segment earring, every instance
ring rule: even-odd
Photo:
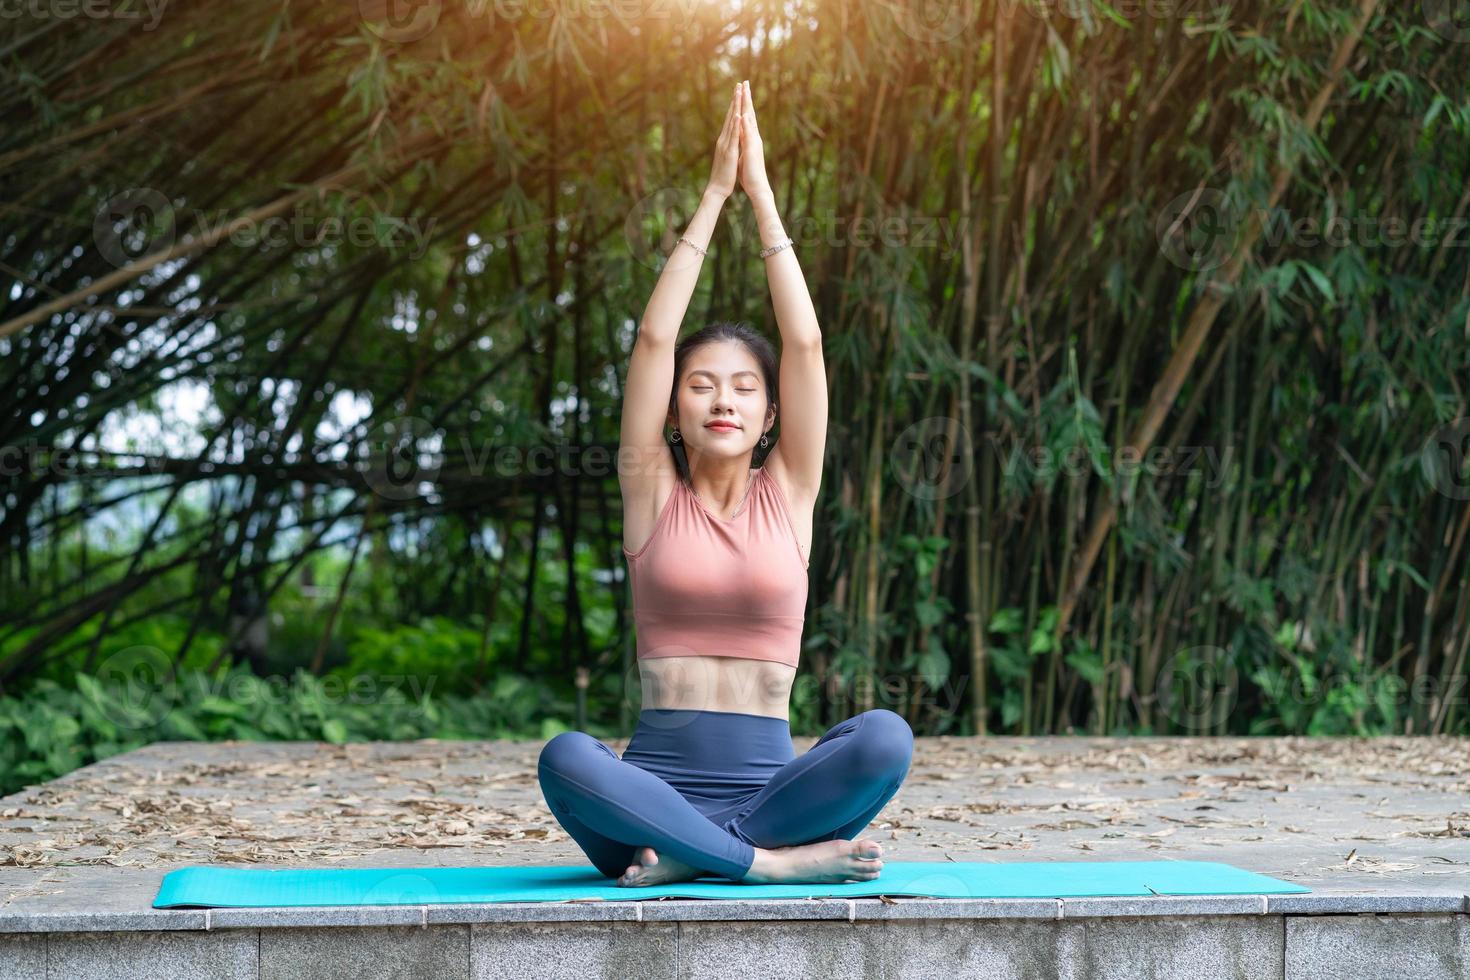
[[[683,439],[677,427],[672,430],[671,439],[672,442],[677,443]]]
[[[768,440],[767,435],[763,433],[759,445],[763,448],[768,447]]]

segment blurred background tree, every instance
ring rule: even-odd
[[[24,744],[23,704],[75,695],[143,650],[171,676],[410,677],[465,718],[425,722],[421,733],[628,731],[639,706],[614,461],[625,359],[661,262],[697,203],[731,80],[751,78],[776,193],[823,322],[833,410],[793,730],[812,732],[876,704],[902,712],[920,732],[1465,732],[1470,509],[1469,296],[1469,34],[1428,3],[1051,0],[641,3],[203,3],[174,8],[116,3],[105,17],[36,8],[4,21],[0,353],[0,669],[14,760],[43,757],[82,736]],[[725,209],[687,323],[746,318],[777,338],[748,203],[738,194]],[[120,734],[152,737],[288,737],[234,715],[224,698],[217,724],[183,727],[198,699]],[[392,737],[368,709],[349,726],[306,725],[300,737]],[[82,740],[102,755],[128,743],[96,732]],[[31,776],[74,763],[63,751]]]

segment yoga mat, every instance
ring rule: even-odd
[[[744,884],[713,878],[649,887],[619,887],[590,866],[552,866],[433,868],[258,869],[203,866],[182,867],[165,875],[153,908],[369,905],[400,905],[587,900],[623,901],[672,897],[727,899],[890,896],[953,898],[1047,898],[1107,896],[1285,894],[1309,892],[1307,888],[1221,863],[1190,861],[1015,862],[886,861],[878,880],[847,884]]]

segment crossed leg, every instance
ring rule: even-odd
[[[618,878],[644,845],[687,865],[735,880],[744,879],[754,860],[756,847],[777,848],[853,837],[869,823],[897,791],[909,769],[913,747],[913,733],[902,717],[886,709],[873,709],[832,726],[810,750],[777,771],[759,793],[742,803],[734,816],[706,816],[663,779],[618,758],[611,748],[584,732],[559,733],[544,746],[537,765],[542,792],[554,816],[602,874]]]
[[[812,748],[777,771],[759,793],[746,802],[734,816],[719,822],[722,827],[737,838],[756,847],[773,848],[855,838],[896,794],[911,766],[914,734],[901,715],[887,709],[873,709],[849,718],[830,728]]]
[[[556,735],[543,748],[537,764],[541,790],[554,816],[602,874],[615,879],[627,869],[638,846],[648,845],[689,865],[739,881],[754,860],[754,848],[710,821],[664,779],[620,759],[610,747],[582,731],[570,731]]]

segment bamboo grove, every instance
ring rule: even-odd
[[[1432,3],[1035,0],[567,3],[420,3],[407,18],[362,3],[156,4],[33,6],[2,22],[0,399],[0,683],[12,688],[50,661],[92,669],[107,634],[148,616],[183,617],[182,656],[198,634],[249,621],[324,548],[347,555],[346,573],[321,600],[314,670],[343,626],[343,597],[372,570],[393,584],[379,606],[387,620],[439,614],[479,623],[515,623],[498,663],[550,676],[592,675],[594,709],[614,711],[632,654],[613,455],[628,346],[661,262],[702,188],[730,78],[753,80],[773,182],[824,327],[832,423],[815,539],[804,669],[821,695],[794,709],[822,720],[882,702],[926,732],[1465,732],[1470,622],[1470,415],[1469,34]],[[686,325],[747,318],[777,338],[747,203],[738,194],[725,209]],[[100,435],[185,381],[203,386],[210,406],[189,451],[104,448]],[[419,479],[403,485],[373,479],[405,445]],[[352,424],[334,425],[332,405],[346,392],[372,407]],[[119,527],[119,548],[98,551],[96,527]]]

